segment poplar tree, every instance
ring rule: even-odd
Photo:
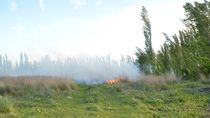
[[[145,41],[145,47],[144,51],[139,48],[137,48],[136,57],[137,55],[137,63],[139,64],[141,71],[147,74],[152,74],[154,69],[154,52],[152,46],[152,39],[151,24],[149,18],[148,13],[145,7],[143,5],[142,9],[141,16],[143,23],[143,30]]]

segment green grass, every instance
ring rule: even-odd
[[[125,118],[158,117],[167,117],[165,118],[173,117],[182,118],[197,117],[210,117],[210,81],[209,80],[205,81],[179,81],[171,83],[165,84],[164,82],[164,87],[158,86],[153,86],[150,81],[151,86],[142,82],[127,82],[121,83],[111,86],[103,84],[97,85],[87,85],[83,84],[75,85],[74,89],[64,89],[58,90],[53,87],[47,87],[47,89],[32,89],[33,87],[29,89],[25,89],[15,88],[16,92],[21,94],[15,94],[11,92],[6,93],[4,87],[0,87],[2,97],[5,101],[9,100],[7,108],[12,108],[12,110],[8,112],[0,112],[0,117],[3,118],[29,118],[27,117],[34,118],[91,118]],[[0,105],[3,103],[0,97]]]

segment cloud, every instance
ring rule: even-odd
[[[86,5],[86,1],[82,0],[71,0],[69,1],[73,4],[72,7],[73,9],[77,9],[82,6]]]
[[[11,28],[14,30],[20,35],[23,35],[24,27],[22,24],[19,24]]]
[[[103,0],[96,0],[96,6],[100,6],[102,1]]]
[[[42,11],[43,10],[45,9],[44,2],[43,1],[45,0],[39,0],[39,4]]]
[[[42,34],[46,34],[49,33],[50,29],[47,25],[41,25],[39,28]]]
[[[141,44],[141,36],[143,37],[142,33],[141,32],[141,26],[139,13],[139,8],[137,5],[133,5],[124,8],[120,11],[111,13],[111,14],[100,17],[96,19],[92,19],[83,23],[80,27],[80,31],[82,35],[78,35],[73,39],[79,38],[83,41],[85,45],[82,45],[78,43],[82,48],[81,48],[83,52],[90,55],[94,54],[99,55],[105,55],[109,54],[113,57],[116,58],[120,58],[120,54],[125,54],[132,55],[132,57],[135,51],[135,47],[145,43],[143,39]]]
[[[15,12],[17,7],[17,3],[15,1],[11,0],[9,0],[10,8],[11,11],[14,12]]]

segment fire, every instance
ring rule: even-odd
[[[122,76],[118,76],[118,77],[115,78],[117,79],[107,80],[104,82],[109,85],[110,85],[118,83],[121,81],[124,81],[126,79]]]

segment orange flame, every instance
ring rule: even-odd
[[[118,83],[121,81],[124,81],[126,79],[122,76],[118,76],[118,77],[115,78],[117,79],[107,80],[104,82],[109,85],[110,85]]]

